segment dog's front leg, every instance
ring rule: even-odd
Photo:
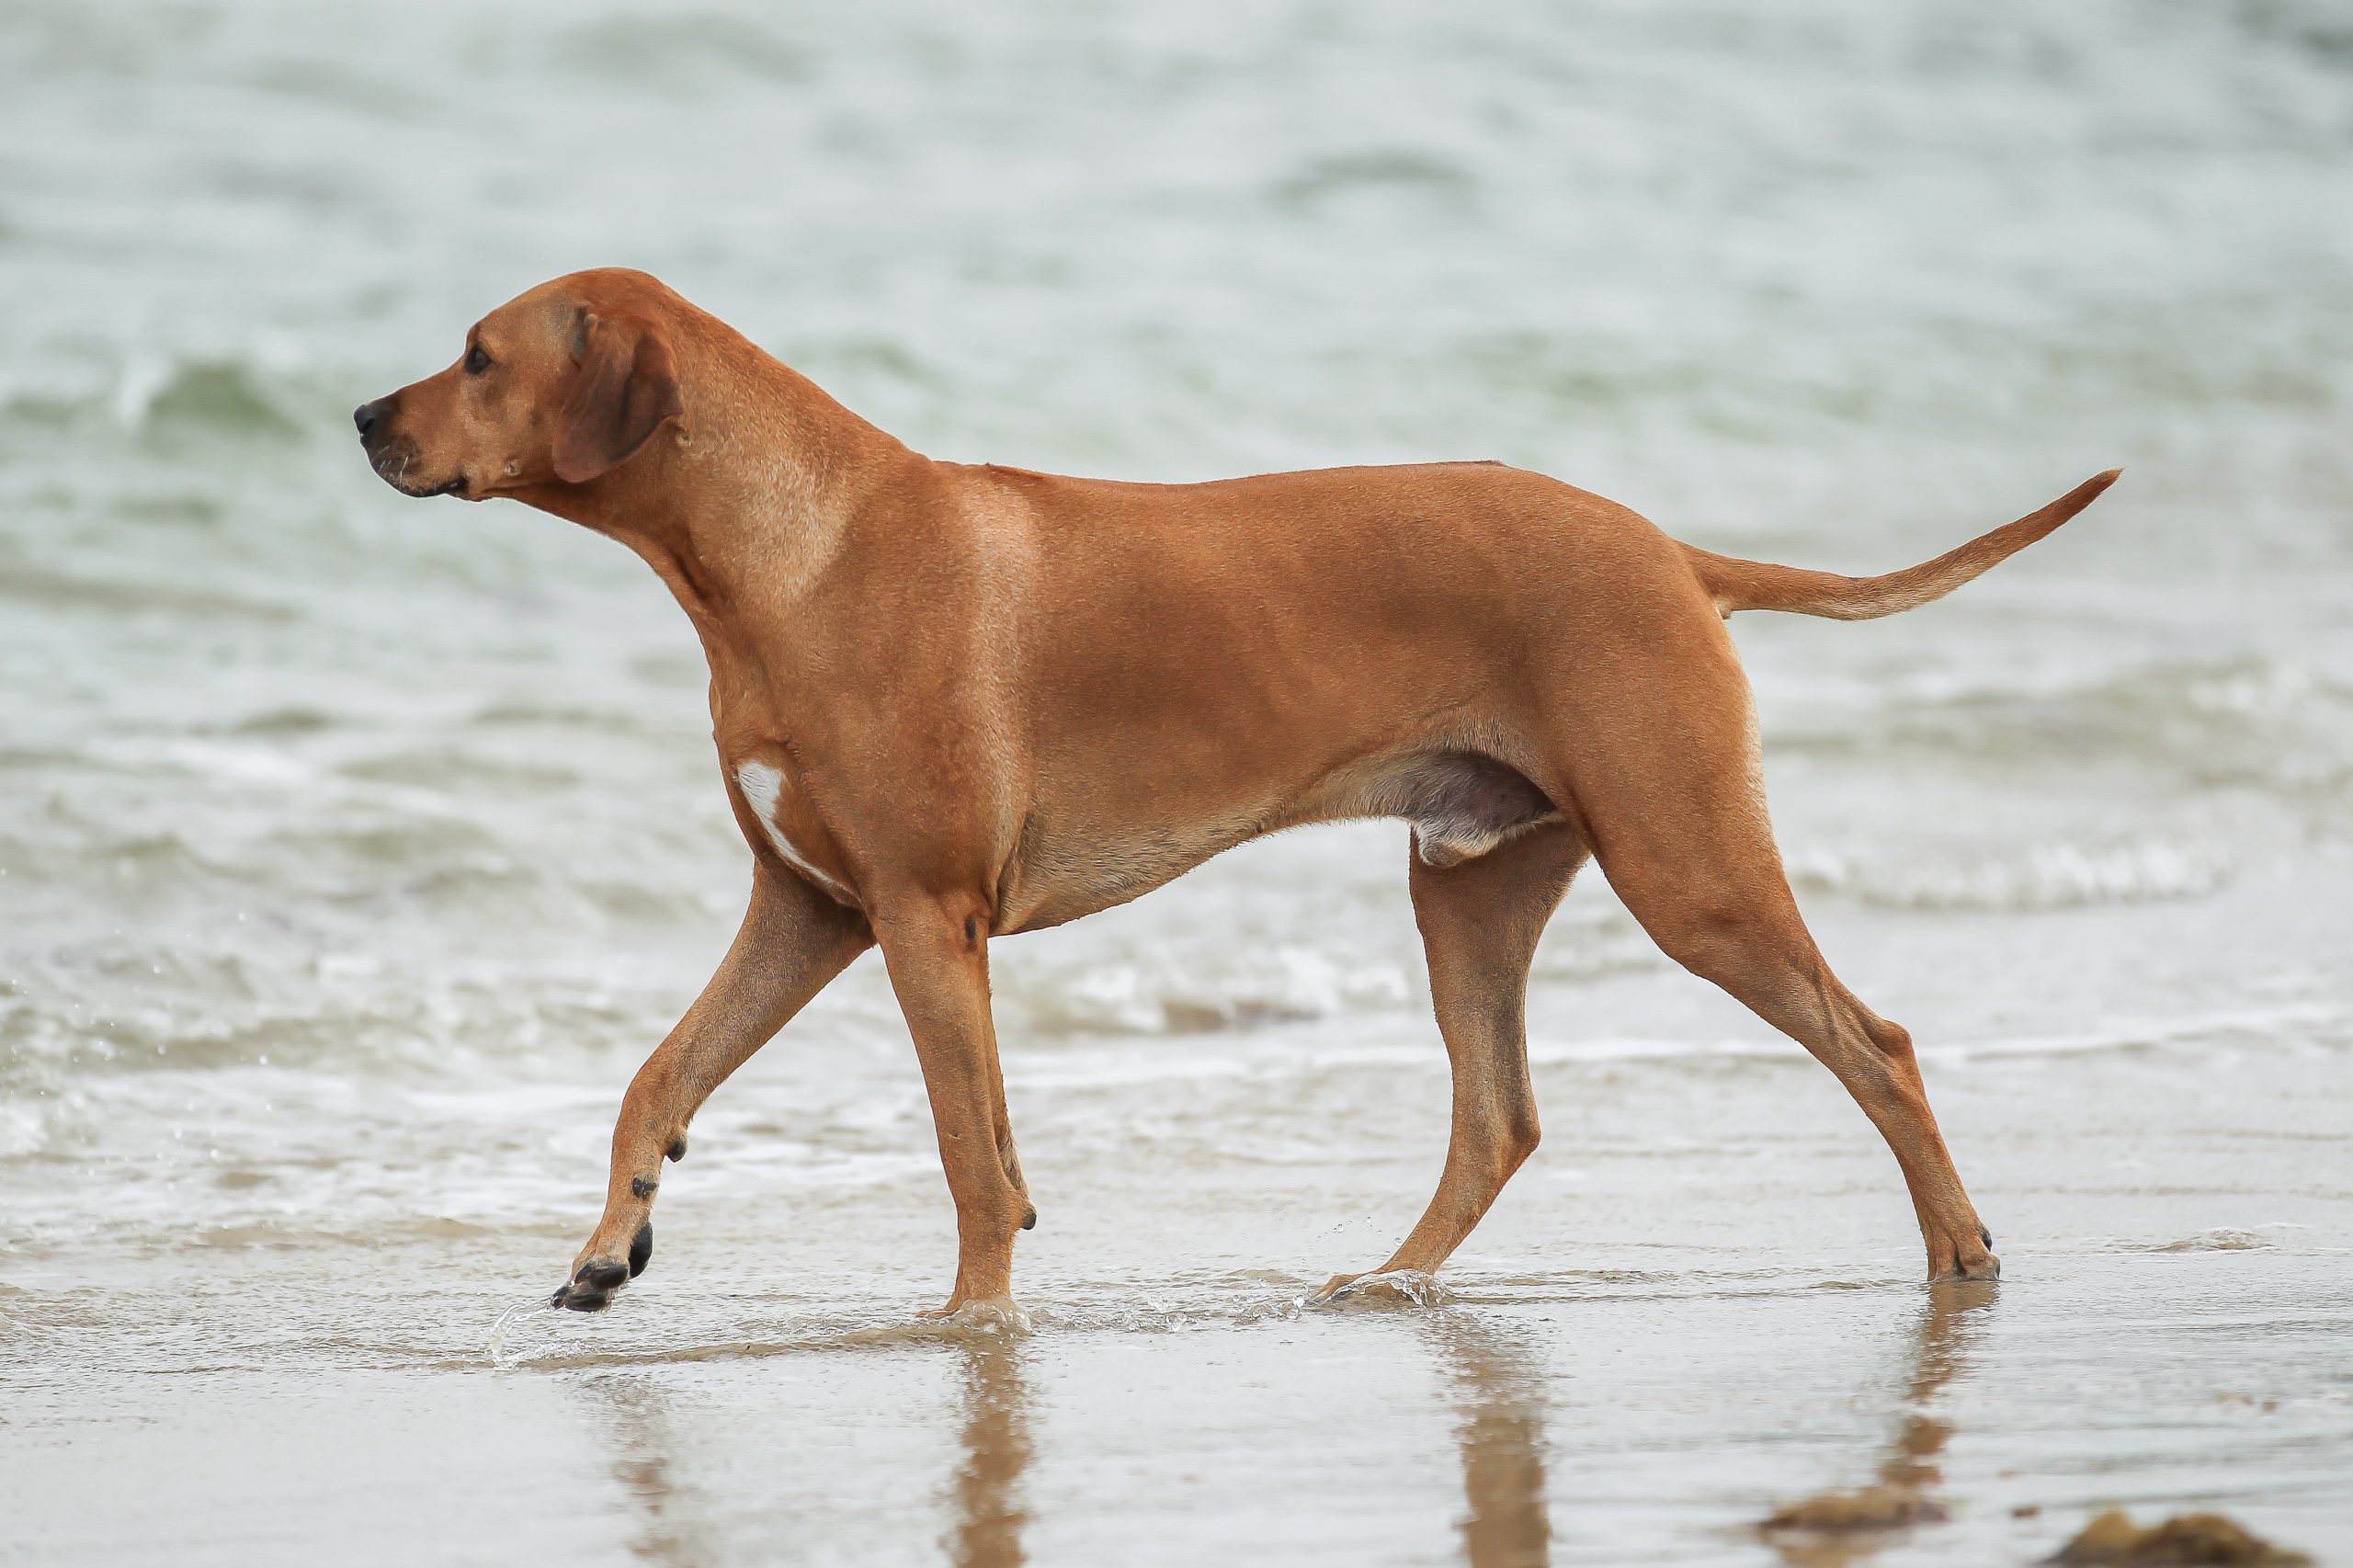
[[[742,926],[725,958],[698,999],[637,1073],[625,1096],[613,1135],[608,1199],[603,1217],[552,1304],[593,1312],[644,1267],[652,1248],[651,1211],[664,1157],[683,1157],[688,1123],[708,1096],[873,940],[865,920],[796,877],[756,864],[751,899]]]
[[[878,909],[874,926],[924,1074],[946,1179],[958,1212],[959,1260],[954,1290],[946,1307],[926,1315],[944,1316],[970,1308],[1017,1320],[1009,1289],[1014,1234],[1035,1222],[1013,1149],[991,1012],[987,971],[987,914],[978,898],[918,896]]]

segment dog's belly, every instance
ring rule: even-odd
[[[1078,812],[1058,813],[1045,805],[1030,813],[999,885],[996,930],[1001,934],[1045,928],[1131,901],[1233,846],[1270,832],[1327,821],[1393,816],[1413,824],[1416,853],[1431,866],[1447,867],[1486,854],[1530,827],[1563,819],[1558,806],[1522,773],[1495,758],[1468,751],[1418,750],[1337,769],[1289,797],[1188,823],[1109,824]]]
[[[1231,847],[1267,831],[1266,824],[1250,818],[1183,828],[1166,825],[1104,824],[1081,817],[1063,817],[1035,812],[1025,824],[1016,853],[1000,881],[995,928],[999,934],[1051,927],[1131,901]]]

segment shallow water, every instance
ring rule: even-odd
[[[948,11],[403,6],[15,4],[0,28],[0,1559],[742,1562],[2026,1562],[2106,1506],[2220,1508],[2325,1561],[2353,1554],[2353,36],[2325,6],[2083,6],[2006,24],[1942,5],[1484,6],[1472,22],[1403,5]],[[366,473],[347,410],[452,358],[472,317],[544,276],[605,262],[649,267],[926,452],[1147,479],[1358,460],[1497,456],[1613,495],[1710,547],[1859,572],[1916,561],[2120,462],[2127,478],[2080,521],[1943,606],[1870,626],[1743,617],[1779,834],[1809,918],[1847,983],[1919,1038],[1940,1117],[2007,1266],[1998,1291],[1929,1293],[1893,1162],[1818,1067],[1658,956],[1595,877],[1574,892],[1541,951],[1529,1011],[1547,1142],[1423,1306],[1302,1307],[1316,1282],[1385,1256],[1436,1179],[1446,1090],[1392,824],[1322,829],[1243,849],[1136,905],[994,952],[1010,1098],[1042,1225],[1020,1245],[1025,1337],[914,1329],[952,1272],[952,1229],[918,1080],[877,964],[863,960],[711,1103],[665,1189],[654,1267],[599,1319],[501,1312],[552,1286],[595,1215],[618,1092],[724,948],[745,888],[686,621],[634,559],[536,513],[402,502]],[[1950,1518],[1847,1543],[1759,1538],[1768,1513],[1921,1467]]]

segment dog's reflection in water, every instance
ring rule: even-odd
[[[1020,1488],[1032,1451],[1019,1342],[998,1336],[961,1343],[960,1460],[947,1489],[952,1525],[942,1544],[952,1568],[1017,1568],[1025,1562],[1021,1535],[1027,1518]],[[628,1545],[632,1557],[670,1568],[699,1568],[724,1556],[703,1522],[708,1506],[678,1464],[682,1426],[658,1372],[611,1372],[589,1379],[584,1389],[602,1409],[598,1426],[613,1438],[611,1472],[628,1499],[633,1524]]]
[[[1880,1465],[1876,1483],[1857,1492],[1829,1494],[1782,1508],[1765,1522],[1762,1533],[1790,1568],[1846,1568],[1872,1557],[1916,1526],[1932,1525],[1947,1517],[1932,1493],[1942,1482],[1941,1460],[1954,1428],[1931,1412],[1938,1393],[1969,1365],[1971,1346],[1988,1317],[1999,1286],[1991,1281],[1944,1281],[1930,1288],[1928,1301],[1918,1319],[1902,1421]]]
[[[694,1568],[713,1560],[714,1551],[704,1535],[694,1493],[674,1474],[678,1442],[671,1396],[662,1388],[658,1373],[618,1372],[597,1376],[585,1386],[610,1417],[603,1426],[614,1437],[612,1472],[628,1497],[634,1524],[628,1545],[632,1557],[669,1568]]]
[[[1454,1308],[1432,1314],[1430,1330],[1456,1398],[1456,1432],[1467,1508],[1461,1522],[1465,1561],[1472,1568],[1544,1568],[1550,1562],[1551,1531],[1546,1495],[1544,1394],[1540,1363],[1529,1342]]]
[[[1460,1527],[1469,1568],[1541,1568],[1550,1562],[1540,1376],[1529,1345],[1466,1313],[1446,1309],[1431,1315],[1427,1329],[1455,1397],[1455,1428],[1466,1506]],[[993,1337],[960,1343],[959,1460],[945,1490],[951,1522],[941,1544],[952,1568],[1017,1568],[1026,1562],[1024,1479],[1034,1452],[1021,1340]],[[634,1519],[629,1545],[633,1557],[673,1568],[694,1568],[720,1556],[700,1517],[705,1508],[692,1483],[677,1472],[679,1423],[656,1372],[618,1372],[597,1376],[585,1386],[610,1417],[597,1424],[615,1441],[611,1471],[628,1498]]]
[[[963,1344],[961,1436],[962,1458],[951,1485],[954,1524],[946,1542],[949,1560],[957,1568],[1015,1568],[1025,1562],[1021,1535],[1027,1517],[1021,1495],[1021,1482],[1032,1454],[1020,1345],[1006,1339],[994,1337]]]
[[[1464,1505],[1459,1526],[1467,1568],[1546,1568],[1551,1560],[1544,1427],[1544,1379],[1535,1340],[1454,1306],[1430,1312],[1420,1324],[1451,1393]],[[1902,1420],[1871,1485],[1858,1493],[1830,1494],[1783,1509],[1763,1533],[1790,1568],[1848,1568],[1903,1538],[1905,1527],[1939,1517],[1931,1495],[1952,1428],[1931,1412],[1938,1395],[1968,1364],[1970,1344],[1996,1288],[1989,1282],[1935,1287],[1918,1319]],[[1034,1453],[1023,1340],[992,1336],[957,1344],[959,1458],[944,1489],[950,1522],[941,1544],[952,1568],[1017,1568],[1026,1562],[1023,1534],[1029,1517],[1023,1484]],[[612,1467],[636,1514],[630,1550],[643,1561],[683,1568],[714,1560],[694,1489],[674,1473],[678,1425],[656,1373],[612,1373],[585,1385],[608,1410],[617,1449]]]
[[[1456,1436],[1467,1506],[1461,1524],[1466,1562],[1472,1568],[1544,1568],[1550,1561],[1540,1376],[1534,1353],[1524,1343],[1466,1314],[1446,1310],[1431,1317],[1431,1333],[1457,1399]],[[1033,1452],[1020,1342],[989,1338],[962,1346],[961,1460],[949,1489],[954,1523],[944,1543],[953,1568],[1017,1568],[1025,1562],[1021,1533],[1028,1519],[1021,1485]]]

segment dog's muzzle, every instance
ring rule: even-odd
[[[354,413],[354,422],[364,450],[374,472],[390,485],[407,495],[420,498],[449,494],[465,495],[469,487],[468,480],[461,474],[434,485],[413,484],[407,477],[420,455],[414,440],[391,434],[392,406],[390,398],[361,404]]]

